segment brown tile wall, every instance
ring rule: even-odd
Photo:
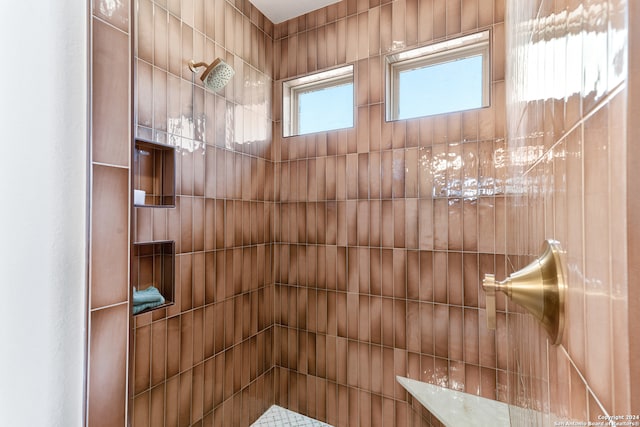
[[[90,255],[90,270],[88,328],[88,361],[87,414],[86,423],[89,427],[126,425],[128,405],[127,393],[128,383],[127,366],[129,317],[129,260],[130,188],[129,183],[130,153],[130,69],[130,1],[114,2],[93,0],[90,21],[92,46],[91,57],[91,122],[90,172],[91,176]]]
[[[135,208],[134,241],[172,240],[176,242],[175,305],[134,317],[131,362],[132,423],[136,426],[247,426],[273,403],[273,279],[274,162],[271,140],[272,49],[272,25],[247,1],[224,1],[136,0],[137,15],[135,135],[177,147],[176,208]],[[236,75],[224,90],[214,93],[204,89],[198,75],[194,77],[186,64],[191,60],[210,62],[219,56],[235,69]]]
[[[436,0],[361,1],[347,0],[275,26],[274,71],[274,137],[277,165],[276,193],[274,350],[276,403],[337,426],[428,425],[432,416],[411,403],[406,392],[394,381],[398,374],[506,402],[507,370],[504,301],[499,300],[498,334],[485,328],[484,298],[479,289],[480,272],[505,272],[506,173],[504,51],[504,2],[491,0],[452,1]],[[384,55],[484,29],[491,29],[493,47],[491,108],[390,123],[384,120]],[[357,109],[354,128],[289,138],[281,138],[281,81],[344,64],[354,64]]]
[[[512,422],[546,424],[557,419],[592,420],[600,414],[638,413],[637,362],[628,357],[640,346],[628,323],[637,317],[638,294],[633,283],[637,204],[632,196],[638,155],[631,141],[639,130],[628,118],[636,111],[638,56],[629,48],[628,68],[617,42],[625,30],[637,33],[632,6],[623,1],[509,1],[506,26],[502,0],[346,0],[274,27],[247,1],[138,0],[135,64],[135,135],[178,147],[177,202],[176,209],[136,209],[129,239],[130,77],[130,3],[93,1],[92,186],[88,425],[124,425],[128,412],[134,425],[247,425],[273,402],[336,425],[419,425],[438,424],[395,383],[393,375],[402,375],[512,403]],[[387,124],[384,119],[384,54],[491,27],[493,41],[492,108]],[[567,248],[570,269],[567,331],[561,346],[552,347],[531,317],[499,298],[497,334],[486,330],[481,276],[492,271],[499,277],[531,261],[544,237],[558,238]],[[356,128],[281,139],[281,81],[298,75],[350,63],[356,65]],[[176,240],[176,304],[171,308],[135,317],[133,346],[129,349],[128,250],[129,241]],[[210,60],[222,56],[238,73],[228,88],[217,94],[206,92],[185,66],[188,58]],[[505,31],[514,56],[505,85]],[[534,63],[518,60],[540,53],[538,40],[552,41]],[[132,374],[127,384],[127,353]]]
[[[568,278],[565,334],[560,346],[552,346],[533,318],[509,304],[509,362],[510,378],[509,403],[536,411],[510,411],[514,424],[552,425],[556,420],[599,421],[598,415],[628,415],[638,412],[638,398],[632,399],[630,379],[638,376],[638,365],[629,364],[634,342],[629,315],[637,311],[638,301],[630,298],[635,287],[633,254],[637,254],[637,232],[632,223],[637,166],[631,135],[638,132],[630,113],[636,80],[627,59],[629,16],[637,26],[637,14],[629,14],[630,2],[622,0],[600,1],[513,1],[508,2],[507,26],[508,51],[515,53],[507,71],[509,176],[513,186],[507,210],[509,261],[514,268],[522,267],[538,255],[543,240],[550,237],[559,240],[566,251]],[[636,52],[629,57],[638,60]]]

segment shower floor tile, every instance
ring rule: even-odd
[[[273,405],[259,418],[250,427],[333,427],[327,424],[286,409],[276,405]]]

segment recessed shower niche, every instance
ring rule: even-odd
[[[134,160],[134,206],[139,207],[175,207],[175,147],[136,138],[133,156]]]
[[[131,272],[132,299],[133,313],[135,315],[172,305],[174,300],[175,241],[150,241],[148,242],[134,242]],[[136,139],[133,152],[133,172],[134,208],[174,208],[176,199],[175,192],[175,147],[140,139]]]
[[[133,259],[131,275],[131,283],[134,289],[133,306],[134,314],[141,314],[153,310],[166,307],[174,304],[175,285],[174,287],[175,241],[154,241],[154,242],[133,243]],[[157,300],[158,294],[162,296],[161,300]]]

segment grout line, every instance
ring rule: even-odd
[[[550,377],[551,379],[550,366],[550,343],[548,337],[545,341],[546,345],[546,375],[547,400],[546,404],[547,404],[548,411],[545,411],[546,415],[552,412],[551,397],[551,382]],[[557,361],[556,364],[557,366]]]
[[[111,308],[116,307],[123,305],[128,305],[129,303],[128,299],[127,301],[116,303],[104,306],[93,308],[90,309],[91,314],[92,313],[103,310]]]
[[[128,37],[132,36],[131,35],[132,26],[130,24],[128,30],[123,30],[112,23],[106,20],[101,16],[95,13],[95,11],[91,11],[91,18],[102,23],[123,34],[127,36]]]
[[[609,414],[591,388],[589,384],[586,379],[569,354],[564,345],[560,345],[560,347],[573,368],[579,376],[583,383],[587,391],[593,398],[596,402],[602,411],[605,417],[609,417]],[[588,401],[587,404],[588,407]]]
[[[92,161],[92,165],[97,166],[109,167],[111,168],[124,169],[128,170],[132,168],[129,166],[118,165],[105,163],[101,162]]]

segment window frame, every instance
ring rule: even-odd
[[[399,118],[399,109],[400,105],[399,94],[399,75],[404,71],[432,66],[475,56],[482,55],[482,104],[479,108],[485,108],[490,106],[491,81],[491,62],[490,29],[484,31],[418,48],[386,56],[386,122],[404,120],[441,114],[447,114],[460,111],[468,111],[472,109],[450,111],[407,118]]]
[[[283,137],[306,135],[314,133],[331,131],[335,130],[353,128],[355,125],[355,86],[354,65],[349,65],[304,76],[283,82],[282,110],[283,114],[282,119],[282,127]],[[302,134],[299,131],[299,97],[304,94],[315,91],[343,85],[351,83],[353,93],[352,98],[353,102],[352,109],[352,125],[349,126]]]

